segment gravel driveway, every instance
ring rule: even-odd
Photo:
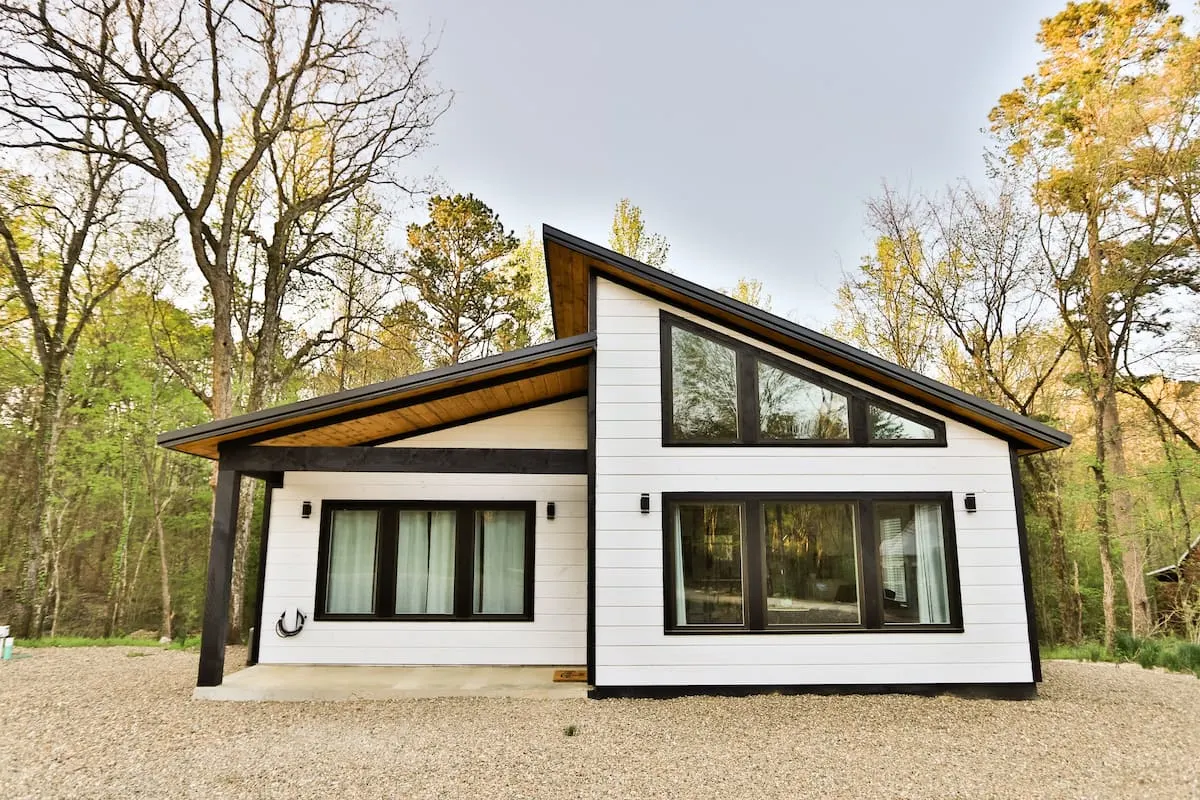
[[[660,701],[411,700],[373,703],[243,704],[192,701],[196,654],[135,648],[32,650],[28,658],[0,664],[0,776],[6,797],[101,797],[456,798],[697,797],[736,798],[861,797],[876,800],[905,797],[1200,797],[1200,679],[1149,671],[1133,665],[1050,663],[1038,701],[1013,702],[891,696],[704,698]],[[230,651],[228,663],[238,664],[243,654]],[[567,725],[578,725],[577,736],[565,736]]]

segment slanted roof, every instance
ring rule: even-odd
[[[587,359],[594,350],[595,335],[587,332],[551,342],[357,388],[159,435],[158,444],[166,448],[216,459],[222,446],[257,444],[276,445],[366,446],[496,414],[580,395],[587,391],[588,377]]]
[[[589,330],[589,275],[594,273],[825,366],[1014,443],[1019,453],[1043,452],[1067,446],[1072,440],[1068,434],[865,352],[844,343],[664,271],[649,266],[550,226],[542,227],[549,284],[556,336],[573,336]]]
[[[1198,536],[1180,556],[1175,563],[1147,572],[1147,576],[1154,577],[1161,582],[1172,582],[1179,581],[1182,573],[1184,563],[1194,554],[1200,554],[1200,536]]]

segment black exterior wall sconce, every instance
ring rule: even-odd
[[[640,512],[647,515],[650,511],[650,495],[647,493],[642,493],[640,497]]]
[[[555,505],[555,501],[549,501],[546,505],[546,516],[548,520],[554,520],[556,511]]]
[[[964,507],[969,512],[975,512],[977,509],[976,495],[973,493],[967,493],[964,498]]]
[[[312,511],[312,503],[306,500],[302,501],[301,510],[301,518],[307,519],[311,517]]]

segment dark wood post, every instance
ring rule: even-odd
[[[239,507],[241,472],[219,468],[214,500],[213,527],[211,538],[197,686],[216,686],[222,683],[232,576],[234,539]]]

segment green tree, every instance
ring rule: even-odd
[[[760,279],[748,277],[740,277],[734,287],[724,292],[736,300],[769,312],[772,308],[773,300],[771,295],[765,291],[763,283]]]
[[[1070,3],[1064,11],[1042,22],[1037,39],[1044,52],[1036,73],[1026,77],[1019,88],[1003,96],[991,114],[993,130],[1003,138],[1010,158],[1034,175],[1034,195],[1040,210],[1060,231],[1057,241],[1047,243],[1063,322],[1082,361],[1081,377],[1090,397],[1094,419],[1096,514],[1102,561],[1107,561],[1111,539],[1121,545],[1122,567],[1133,633],[1144,636],[1150,630],[1150,609],[1145,583],[1145,542],[1137,527],[1118,396],[1123,359],[1137,331],[1156,328],[1156,303],[1166,287],[1180,284],[1173,244],[1164,242],[1157,227],[1158,212],[1139,210],[1160,205],[1164,192],[1141,192],[1132,167],[1139,143],[1155,116],[1168,57],[1184,40],[1180,18],[1168,15],[1166,3],[1156,0]],[[1111,644],[1115,619],[1111,570],[1105,565],[1106,640]]]
[[[59,487],[56,467],[68,395],[63,392],[77,347],[101,305],[129,275],[159,259],[170,246],[169,228],[138,220],[127,195],[131,192],[120,161],[109,156],[63,154],[49,161],[47,174],[40,176],[0,174],[0,274],[10,308],[7,315],[29,331],[40,394],[37,410],[28,423],[34,435],[32,517],[27,542],[19,629],[24,636],[41,636],[46,607],[46,567],[42,551],[53,532]]]
[[[641,208],[632,204],[628,198],[623,198],[616,204],[609,242],[610,249],[653,267],[664,268],[669,250],[669,244],[663,236],[646,232]]]
[[[916,262],[914,232],[910,230],[897,237],[888,233],[881,234],[876,243],[874,255],[863,258],[857,274],[844,275],[838,287],[835,302],[837,317],[831,329],[832,335],[912,370],[924,372],[931,368],[938,349],[939,326],[925,308],[913,273]]]
[[[404,305],[404,315],[427,354],[426,361],[440,366],[495,353],[520,339],[520,330],[536,317],[537,300],[531,296],[531,278],[527,271],[511,269],[511,258],[520,245],[513,234],[505,230],[497,214],[471,194],[447,196],[436,195],[428,202],[429,221],[423,225],[412,224],[408,227],[407,284],[417,297]]]

